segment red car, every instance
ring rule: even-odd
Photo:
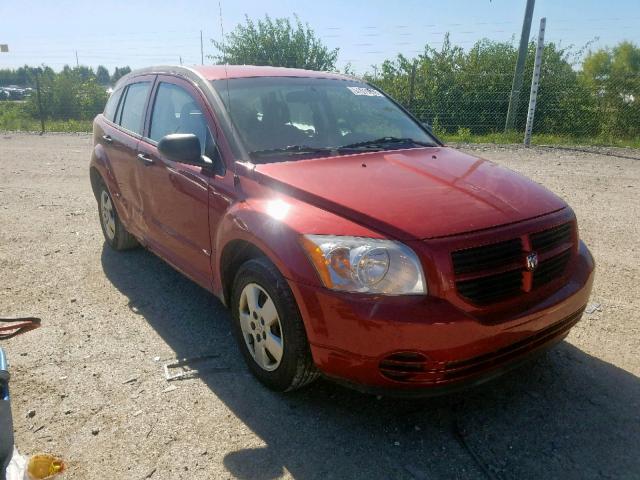
[[[564,201],[534,182],[496,164],[448,148],[399,105],[372,85],[343,75],[282,68],[244,66],[176,67],[145,68],[120,79],[103,112],[95,118],[90,177],[106,242],[117,251],[143,245],[216,296],[232,310],[234,334],[250,370],[263,384],[280,391],[296,389],[323,375],[363,390],[410,394],[435,394],[490,379],[564,338],[580,318],[592,288],[594,261],[579,237],[575,214]]]

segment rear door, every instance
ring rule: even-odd
[[[137,148],[143,131],[145,111],[155,76],[142,76],[135,78],[128,84],[123,87],[115,113],[112,118],[105,118],[110,121],[105,122],[103,135],[100,139],[107,153],[110,168],[116,181],[117,191],[113,192],[115,201],[119,207],[118,211],[128,230],[136,236],[140,236],[141,202],[137,176]]]
[[[208,185],[214,173],[201,167],[174,162],[161,155],[157,149],[157,143],[163,136],[173,133],[193,133],[199,137],[202,147],[202,153],[216,158],[215,147],[211,133],[212,118],[200,93],[187,81],[171,76],[159,76],[152,94],[153,99],[150,104],[145,137],[141,141],[138,147],[142,161],[138,163],[143,217],[146,233],[146,243],[169,262],[206,288],[211,288],[211,269],[210,265],[211,245],[209,233],[208,204]]]

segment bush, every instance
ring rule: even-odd
[[[450,43],[447,35],[441,49],[437,50],[426,44],[423,53],[412,60],[402,55],[382,63],[379,76],[365,78],[380,87],[412,111],[418,119],[432,124],[434,133],[444,137],[467,138],[471,135],[483,136],[504,131],[514,67],[517,56],[516,46],[510,43],[481,40],[467,51]],[[640,135],[640,49],[626,41],[614,48],[587,54],[581,71],[573,67],[582,53],[550,43],[545,44],[533,133],[569,137],[598,139],[611,138],[632,140]],[[535,54],[535,44],[531,41],[525,67],[524,79],[515,126],[516,131],[523,132],[526,124],[529,90]]]
[[[41,101],[44,115],[46,119],[63,120],[90,120],[103,110],[108,95],[104,87],[99,85],[94,75],[88,76],[82,75],[81,69],[73,69],[65,68],[62,72],[55,74],[41,75]],[[34,92],[27,101],[27,109],[32,117],[39,118],[39,109],[37,96]]]

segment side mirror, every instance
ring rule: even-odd
[[[160,153],[172,161],[199,166],[205,166],[211,164],[205,160],[201,154],[201,146],[198,137],[194,134],[170,134],[163,137],[159,142],[157,148]]]

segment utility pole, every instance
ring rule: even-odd
[[[201,58],[201,65],[204,65],[204,61],[203,46],[203,33],[201,29],[200,32],[200,40]]]
[[[79,67],[78,53],[76,49],[75,53],[76,61],[76,66]]]
[[[182,58],[180,55],[179,58],[180,65],[183,65]]]
[[[520,94],[523,81],[524,68],[526,59],[527,51],[535,0],[527,0],[524,19],[522,29],[518,55],[514,75],[505,125],[505,132],[514,129]]]
[[[546,18],[542,17],[540,21],[539,31],[532,78],[529,103],[524,142],[525,146],[529,146],[532,132],[538,92],[542,59],[544,48],[544,37],[546,26]]]

